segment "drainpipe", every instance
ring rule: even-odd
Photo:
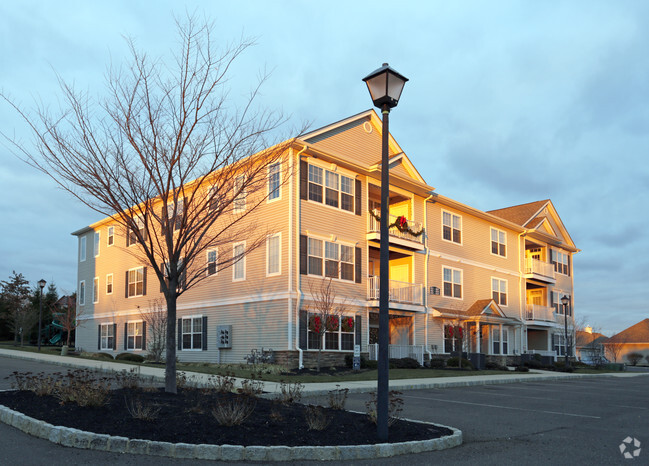
[[[521,325],[520,346],[521,350],[520,353],[523,354],[523,350],[525,346],[525,341],[526,331],[524,313],[526,313],[523,302],[523,294],[526,294],[526,291],[524,287],[524,283],[523,279],[525,262],[523,257],[523,262],[521,266],[521,240],[527,235],[527,229],[523,232],[518,234],[518,250],[519,272],[519,307],[521,310]]]
[[[304,368],[303,357],[303,349],[300,348],[299,335],[299,313],[300,305],[304,297],[304,295],[301,289],[301,277],[299,272],[300,262],[300,256],[298,252],[296,255],[296,271],[297,271],[295,279],[296,283],[296,290],[298,294],[295,305],[295,320],[296,324],[295,341],[295,347],[299,353],[298,368],[302,369]],[[297,244],[299,249],[299,243],[301,223],[301,199],[298,191],[295,202],[296,202],[296,212],[295,233],[295,237],[298,238]],[[296,158],[298,162],[298,166],[299,168],[300,156],[308,147],[308,145],[304,145],[304,147],[297,153]],[[292,181],[295,182],[295,177]]]
[[[429,356],[429,361],[432,361],[432,353],[429,348],[428,336],[429,316],[428,298],[427,297],[429,288],[428,281],[429,248],[428,247],[428,234],[427,211],[427,204],[428,200],[432,198],[432,193],[424,201],[424,227],[425,229],[424,234],[426,258],[425,259],[425,287],[424,291],[425,311],[425,350]]]
[[[292,299],[293,284],[292,280],[293,248],[293,203],[294,181],[294,152],[292,146],[289,150],[289,176],[291,176],[289,184],[289,194],[288,198],[289,202],[289,226],[288,230],[289,234],[288,243],[288,307],[287,311],[288,329],[287,350],[290,351],[291,347],[293,327],[291,299]]]

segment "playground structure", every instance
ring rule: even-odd
[[[63,345],[66,341],[65,337],[67,332],[65,331],[64,327],[55,317],[51,323],[42,329],[40,337],[42,342],[46,342],[52,345]]]

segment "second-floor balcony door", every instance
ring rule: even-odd
[[[528,304],[538,305],[542,306],[546,305],[543,299],[543,294],[542,290],[532,290],[528,292]]]

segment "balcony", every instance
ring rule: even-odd
[[[390,303],[397,303],[410,305],[423,306],[423,286],[420,284],[390,280],[389,299]],[[380,288],[380,276],[370,276],[368,279],[369,286],[368,293],[368,300],[379,300]]]
[[[552,307],[549,307],[540,305],[532,304],[527,304],[525,312],[525,321],[532,321],[549,322],[553,323],[557,322],[554,312],[556,310]]]
[[[424,250],[424,233],[416,236],[405,230],[403,231],[394,226],[389,229],[389,243],[412,249],[419,250]],[[369,224],[367,239],[372,240],[380,241],[380,223],[370,211],[368,214]],[[407,227],[414,232],[419,232],[423,230],[423,225],[419,222],[417,222],[407,219]],[[395,223],[398,217],[394,215],[389,215],[389,224]]]
[[[528,278],[533,279],[547,283],[556,283],[555,277],[555,273],[553,264],[527,257],[525,260],[525,277]]]

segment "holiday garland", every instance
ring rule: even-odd
[[[408,233],[414,237],[418,237],[424,232],[423,227],[419,231],[415,231],[410,228],[408,224],[408,221],[405,216],[398,216],[394,222],[388,225],[388,228],[396,227],[400,232],[404,233]],[[381,221],[380,216],[377,209],[370,210],[370,214],[379,222]]]

